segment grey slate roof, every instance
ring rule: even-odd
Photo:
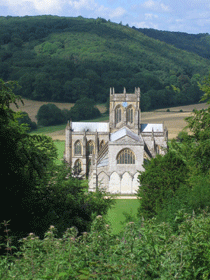
[[[76,132],[88,131],[91,132],[109,132],[109,123],[103,122],[72,122],[72,130]]]
[[[156,124],[148,123],[150,124],[141,124],[141,132],[152,132],[153,129],[153,132],[163,132],[164,130],[163,124],[162,123]]]

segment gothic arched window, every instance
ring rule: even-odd
[[[82,170],[82,164],[81,159],[80,161],[79,159],[75,161],[74,168],[74,172],[75,174],[79,174]]]
[[[75,142],[74,147],[74,154],[77,155],[81,155],[82,153],[82,145],[80,141],[79,140]]]
[[[135,164],[135,155],[130,149],[126,148],[126,149],[121,150],[117,156],[117,164]]]
[[[118,106],[115,110],[115,120],[116,124],[120,122],[121,122],[121,108],[119,107]]]
[[[127,110],[127,122],[133,123],[133,108],[131,107],[130,106]]]
[[[90,140],[89,142],[88,140],[87,147],[87,153],[88,155],[96,153],[95,152],[94,148],[95,148],[94,142]]]

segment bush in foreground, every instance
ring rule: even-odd
[[[203,212],[200,216],[190,215],[179,212],[176,219],[181,221],[176,235],[168,223],[157,224],[155,219],[144,221],[139,226],[133,222],[128,223],[121,236],[113,236],[109,226],[101,215],[97,216],[92,225],[90,233],[85,232],[78,237],[78,232],[74,227],[66,230],[62,238],[56,238],[56,228],[52,225],[45,235],[45,239],[41,240],[32,233],[22,240],[21,252],[17,254],[0,258],[0,277],[2,280],[7,279],[74,279],[167,279],[183,279],[187,280],[198,279],[209,279],[210,275],[210,215]]]

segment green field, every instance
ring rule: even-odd
[[[111,225],[113,234],[118,234],[123,229],[125,220],[125,217],[123,213],[125,212],[132,215],[132,216],[136,216],[138,207],[139,207],[139,200],[137,199],[116,199],[116,204],[109,210],[107,215],[108,223]]]
[[[57,149],[58,157],[56,161],[57,164],[61,164],[61,161],[62,163],[65,147],[65,141],[55,140],[54,143]]]

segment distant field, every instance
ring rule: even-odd
[[[209,105],[205,103],[198,103],[200,104],[195,104],[191,105],[183,106],[169,108],[171,112],[166,112],[167,109],[156,110],[151,112],[143,112],[141,115],[141,123],[164,123],[164,126],[166,126],[168,130],[168,133],[169,139],[173,139],[173,138],[177,137],[178,133],[186,126],[185,118],[192,115],[193,108],[194,109],[200,110],[202,109],[206,109],[210,106]],[[184,112],[180,112],[181,109]]]
[[[66,103],[48,102],[38,101],[23,99],[24,104],[23,106],[20,102],[19,105],[19,110],[21,110],[27,112],[32,121],[37,121],[36,118],[37,113],[40,107],[45,104],[52,103],[56,105],[57,107],[61,109],[61,110],[66,109],[70,110],[71,106],[72,108],[74,104],[72,103]],[[105,106],[102,104],[100,104],[96,107],[101,111],[99,112],[104,113],[106,110]],[[12,105],[11,108],[16,111],[17,111],[15,105]]]
[[[202,103],[197,104],[170,108],[170,112],[166,112],[167,109],[161,109],[149,112],[143,112],[141,115],[141,123],[160,123],[164,122],[164,125],[168,128],[169,134],[169,139],[175,138],[178,134],[186,125],[185,118],[191,115],[194,108],[199,110],[204,108],[205,110],[209,105]],[[64,125],[41,128],[38,131],[38,133],[46,133],[50,136],[55,140],[65,140],[65,123]],[[49,102],[32,101],[23,99],[25,106],[20,105],[20,109],[27,112],[32,120],[36,121],[35,117],[37,113],[40,106]],[[53,103],[61,109],[70,109],[74,104],[70,103]],[[97,106],[102,113],[104,113],[106,109],[104,104],[98,105]],[[103,118],[93,121],[108,121],[108,117],[101,117]],[[14,105],[12,108],[16,110]],[[180,112],[181,109],[184,112]]]

